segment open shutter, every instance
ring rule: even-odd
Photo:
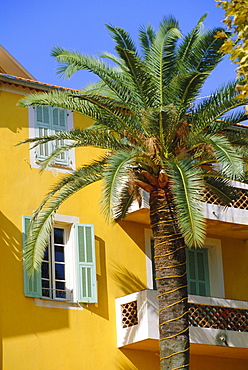
[[[97,303],[97,294],[96,273],[95,250],[94,229],[93,225],[80,224],[76,224],[77,251],[78,261],[78,302]]]
[[[188,290],[189,294],[193,294],[205,296],[209,296],[210,294],[209,274],[208,259],[208,249],[206,248],[196,249],[186,249],[187,263]]]
[[[28,297],[36,297],[41,298],[42,295],[41,290],[41,272],[39,271],[35,271],[32,277],[29,277],[27,272],[23,267],[24,273],[24,295]],[[31,218],[32,217],[23,216],[22,220],[23,240],[23,247],[24,247],[30,222]]]

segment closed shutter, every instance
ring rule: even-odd
[[[51,126],[50,124],[50,120],[49,107],[42,106],[39,106],[35,107],[35,108],[36,126],[40,126],[49,128]]]
[[[51,125],[52,131],[50,132],[56,134],[67,129],[67,112],[64,108],[58,108],[54,107],[56,108],[51,108],[52,110],[52,127]],[[69,164],[69,160],[68,153],[69,152],[65,151],[61,153],[54,159],[54,163],[57,164],[68,166]],[[52,151],[65,145],[66,144],[66,140],[62,139],[61,140],[57,140],[51,143],[52,145]]]
[[[52,115],[53,119],[52,124],[52,129],[62,131],[67,129],[67,112],[65,109],[59,108],[52,108]]]
[[[67,130],[67,110],[62,108],[51,107],[41,106],[37,106],[35,109],[35,114],[36,136],[41,137],[50,136],[57,133],[61,131]],[[66,140],[55,140],[57,141],[48,142],[37,146],[36,153],[38,161],[43,161],[56,149],[66,144]],[[68,152],[63,152],[54,159],[53,163],[55,164],[67,166],[69,165],[69,159]]]
[[[51,127],[50,107],[41,106],[37,106],[36,108],[35,106],[35,114],[36,136],[38,137],[42,137],[49,136]],[[37,159],[38,161],[42,161],[48,157],[51,153],[51,143],[44,143],[46,144],[41,144],[37,146],[36,153]]]
[[[39,271],[34,271],[33,276],[29,277],[27,272],[24,268],[24,266],[23,265],[24,275],[24,295],[28,297],[36,297],[41,298],[42,295],[41,290],[41,272]],[[25,243],[31,218],[32,217],[23,216],[22,221],[23,225],[22,230],[23,228],[23,248],[25,245]]]
[[[208,257],[208,252],[207,248],[202,248],[190,249],[186,248],[187,266],[188,290],[188,294],[192,294],[204,296],[209,296],[210,294],[209,276]]]
[[[78,261],[78,302],[97,303],[97,294],[96,273],[95,250],[94,229],[94,225],[76,224],[77,251]]]

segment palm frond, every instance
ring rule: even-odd
[[[44,252],[51,229],[53,216],[56,211],[63,202],[78,191],[90,184],[102,179],[103,175],[103,169],[105,164],[105,160],[100,162],[96,162],[91,165],[82,167],[77,171],[66,177],[62,181],[55,185],[43,201],[39,208],[35,211],[33,219],[31,221],[29,230],[24,250],[25,262],[25,267],[30,275],[35,269],[39,269],[40,267]]]
[[[77,71],[83,69],[87,70],[94,73],[96,75],[119,97],[120,102],[124,103],[128,101],[130,110],[135,108],[137,98],[139,102],[139,96],[133,88],[132,89],[133,85],[129,86],[130,82],[129,76],[124,73],[121,73],[105,63],[99,58],[94,57],[90,57],[82,54],[70,51],[58,47],[54,47],[52,54],[57,60],[59,64],[58,71],[59,74],[68,78]]]
[[[234,123],[237,123],[243,120],[243,116],[234,115],[236,114],[231,111],[236,108],[244,106],[247,102],[247,101],[236,98],[238,94],[236,87],[237,81],[233,81],[226,84],[213,93],[208,97],[202,100],[191,112],[192,121],[193,129],[195,133],[205,131],[203,130],[208,129],[213,133],[218,132],[219,128],[219,125],[217,120],[222,119],[222,129],[230,127],[232,118],[235,120]]]
[[[185,240],[186,245],[190,247],[201,247],[203,244],[205,236],[205,224],[202,210],[203,194],[204,184],[202,179],[200,170],[196,168],[190,160],[171,161],[170,162],[171,167],[169,172],[171,188],[178,218],[178,224]]]
[[[120,58],[114,54],[113,54],[109,52],[104,52],[99,55],[97,55],[101,58],[105,58],[109,60],[110,60],[116,64],[117,68],[119,67],[119,71],[124,70],[125,68],[125,66],[121,58]]]
[[[136,47],[134,42],[128,32],[123,29],[119,27],[114,27],[110,25],[106,25],[106,26],[110,33],[111,37],[115,40],[116,44],[116,50],[122,60],[122,55],[119,54],[119,50],[123,50],[123,49],[131,51],[137,55],[138,55]]]
[[[140,105],[140,109],[147,107],[151,90],[149,86],[151,83],[151,77],[146,71],[145,65],[140,58],[138,54],[135,46],[130,36],[127,32],[120,28],[116,27],[107,26],[116,42],[116,46],[115,48],[126,67],[125,70],[130,78],[131,77],[133,84],[132,89],[138,92],[137,96],[141,97]]]
[[[39,145],[44,144],[48,142],[59,140],[66,140],[71,141],[70,143],[63,145],[64,150],[68,150],[72,148],[79,147],[83,147],[87,146],[92,147],[106,149],[113,149],[111,150],[123,149],[129,145],[127,144],[124,145],[121,141],[120,143],[119,137],[115,133],[107,129],[103,130],[98,129],[92,125],[92,126],[83,130],[78,129],[70,131],[62,131],[53,135],[49,136],[39,137],[26,139],[24,142],[17,144],[19,145],[25,143],[34,143],[31,148],[35,148]],[[61,152],[62,148],[57,148],[56,151],[55,156]]]
[[[103,175],[104,170],[106,163],[107,157],[103,156],[96,160],[91,163],[92,164],[82,166],[68,175],[63,177],[58,183],[54,185],[50,191],[43,200],[40,205],[34,213],[34,217],[37,217],[44,207],[49,200],[64,188],[67,187],[69,188],[72,183],[76,182],[81,183],[84,187],[94,182],[101,180]]]
[[[194,71],[198,71],[202,73],[206,73],[210,74],[211,71],[219,64],[223,57],[223,53],[219,52],[220,48],[224,42],[225,38],[219,38],[215,37],[218,32],[224,31],[223,28],[215,28],[205,32],[198,36],[194,43],[193,47],[191,49],[191,53],[188,54],[188,58],[184,62],[183,69],[182,71],[186,68],[185,72]]]
[[[113,212],[114,220],[117,222],[122,219],[124,219],[128,212],[128,211],[132,204],[135,198],[135,193],[130,191],[130,185],[128,180],[126,183],[123,183],[119,194],[119,201],[115,206],[113,210]]]
[[[145,27],[141,27],[139,33],[139,38],[142,50],[145,57],[145,58],[149,55],[151,48],[152,45],[156,35],[156,33],[153,27],[149,24]]]
[[[191,63],[192,55],[192,50],[194,50],[194,47],[198,40],[200,35],[200,32],[203,26],[203,22],[208,14],[204,14],[199,20],[198,22],[191,32],[185,36],[179,45],[177,52],[177,58],[178,70],[182,72],[188,72],[190,71],[192,67]]]
[[[87,85],[86,87],[81,90],[82,95],[83,94],[88,94],[86,93],[105,96],[113,100],[118,101],[119,97],[115,94],[115,92],[110,89],[103,81],[100,81],[95,83]]]
[[[221,205],[226,206],[231,206],[232,202],[237,199],[238,199],[239,195],[239,194],[236,188],[234,188],[230,180],[224,178],[214,177],[210,177],[207,173],[205,177],[204,175],[204,181],[207,189],[217,197],[221,204]]]
[[[126,187],[129,181],[129,176],[133,166],[137,165],[137,157],[140,155],[141,151],[137,150],[124,150],[114,153],[109,159],[107,165],[105,169],[104,178],[104,185],[102,195],[102,199],[101,203],[103,212],[107,220],[109,220],[115,217],[114,215],[115,205],[119,204],[119,199],[121,190],[123,186]]]
[[[168,87],[166,91],[166,98],[169,103],[174,103],[178,108],[179,113],[182,114],[189,113],[190,108],[192,103],[196,98],[199,94],[201,88],[209,74],[196,71],[178,75],[172,82]]]
[[[222,174],[227,177],[234,180],[240,180],[244,177],[242,157],[240,155],[235,149],[223,135],[204,135],[203,138],[205,142],[212,146],[215,153],[216,163],[222,166]]]
[[[174,77],[175,73],[175,53],[177,40],[182,36],[178,28],[178,22],[172,17],[163,20],[160,25],[159,30],[153,40],[150,50],[149,54],[147,55],[146,66],[148,72],[152,78],[153,84],[151,87],[156,97],[156,107],[160,107],[164,105],[164,89],[166,85],[167,87],[169,81]],[[155,103],[152,104],[155,106]]]
[[[23,255],[24,259],[24,266],[30,276],[32,276],[35,270],[40,270],[43,257],[45,249],[46,249],[53,223],[53,219],[55,211],[50,208],[49,211],[44,214],[40,214],[38,218],[32,218],[29,226],[27,238],[24,245],[24,251]]]
[[[225,135],[229,141],[231,143],[236,146],[243,146],[245,150],[247,147],[248,149],[248,132],[247,128],[241,127],[237,125],[235,128],[233,125],[233,127],[225,131]],[[245,120],[247,119],[247,115],[245,113],[244,116]],[[243,112],[239,114],[242,118],[243,115]]]
[[[35,106],[54,106],[59,107],[83,114],[86,116],[95,120],[101,119],[102,117],[106,117],[107,113],[103,111],[103,110],[87,101],[83,101],[77,97],[81,91],[65,91],[55,90],[50,92],[44,93],[31,94],[25,97],[18,102],[18,105],[22,107]]]
[[[207,129],[209,132],[214,133],[223,132],[225,129],[225,133],[228,137],[232,137],[228,134],[229,131],[229,134],[231,130],[233,131],[235,125],[240,123],[243,122],[247,121],[247,115],[245,109],[240,108],[242,109],[236,110],[230,110],[232,111],[226,113],[219,119],[212,123],[211,124]],[[247,131],[245,132],[241,130],[239,130],[239,132],[240,136],[247,137]]]

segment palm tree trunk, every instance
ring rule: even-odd
[[[156,280],[158,293],[159,313],[160,354],[161,364],[161,370],[189,369],[189,341],[188,318],[187,289],[186,264],[185,246],[184,241],[177,224],[176,214],[173,205],[170,193],[163,189],[159,189],[151,193],[150,198],[150,214],[151,226],[154,238],[154,254],[156,273]]]

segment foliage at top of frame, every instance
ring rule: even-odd
[[[221,7],[225,12],[225,17],[223,21],[227,26],[231,33],[230,37],[225,41],[220,50],[226,53],[230,54],[230,59],[236,64],[238,64],[237,73],[237,77],[242,79],[242,82],[237,85],[238,91],[241,93],[236,97],[242,99],[248,97],[248,0],[232,0],[228,1],[224,0],[216,0],[217,6]],[[220,32],[216,37],[226,37],[226,33],[225,35],[224,32]],[[248,112],[248,105],[246,108]]]

